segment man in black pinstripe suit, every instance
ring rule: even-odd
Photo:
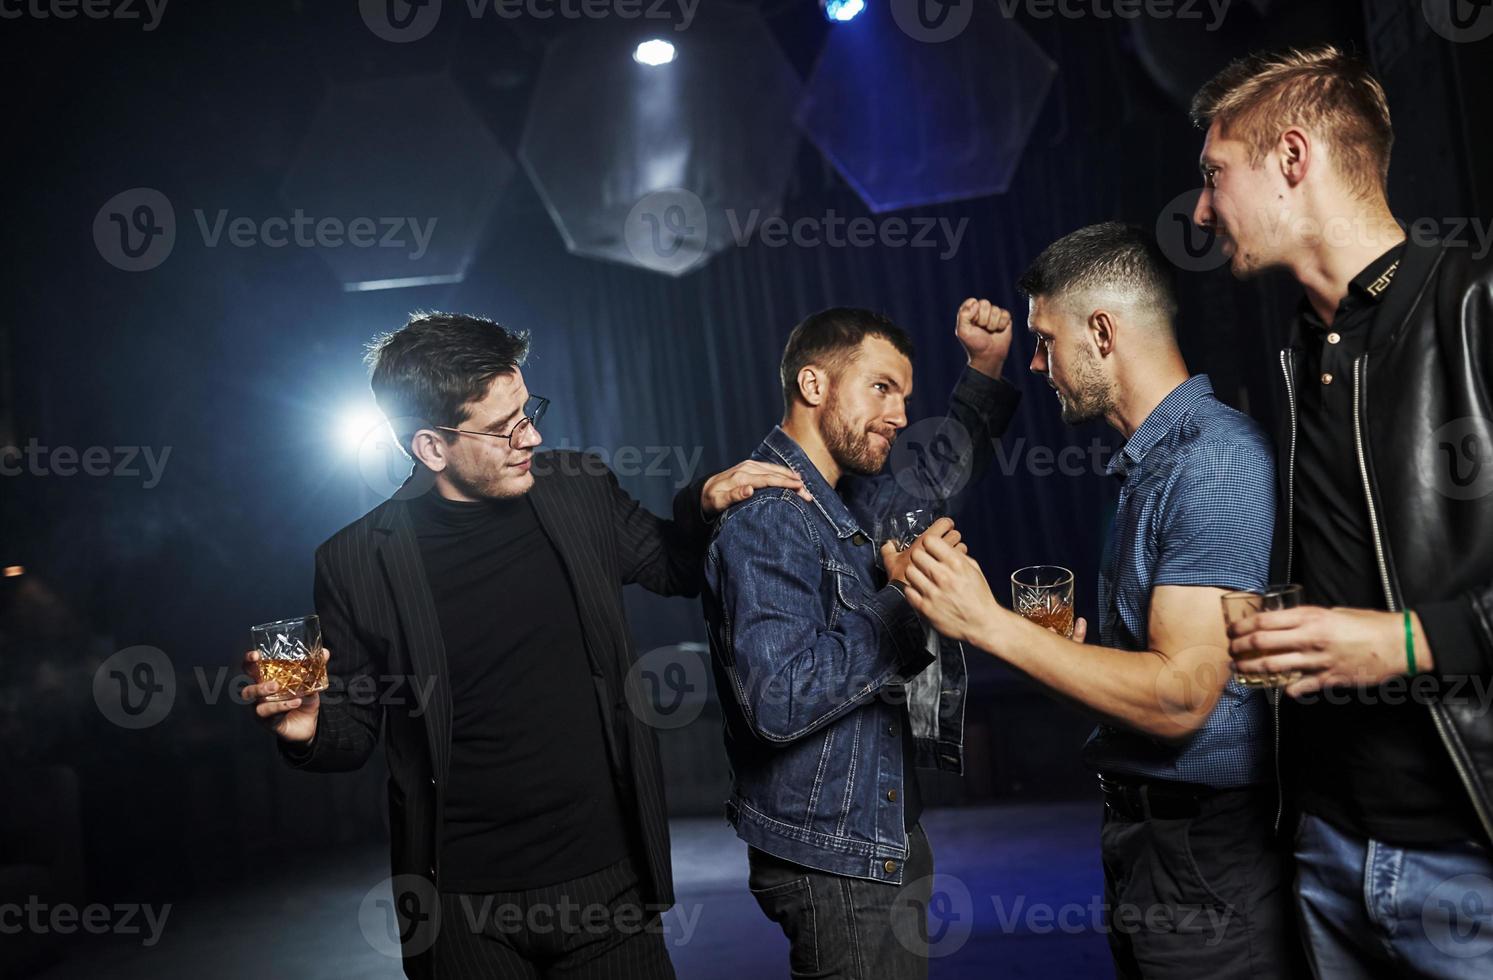
[[[271,703],[274,681],[245,688],[288,765],[311,771],[346,771],[363,765],[383,732],[388,763],[394,905],[406,974],[412,977],[674,977],[662,937],[661,916],[673,903],[666,810],[655,733],[625,705],[623,679],[634,657],[620,587],[634,582],[662,595],[695,596],[699,590],[710,519],[764,486],[808,493],[792,469],[750,461],[685,488],[674,500],[674,521],[660,520],[631,498],[599,459],[574,452],[535,453],[545,401],[528,393],[521,370],[529,339],[476,316],[433,313],[418,316],[377,343],[369,355],[375,397],[416,466],[406,484],[389,500],[327,540],[315,553],[315,603],[323,628],[332,686],[325,694]]]

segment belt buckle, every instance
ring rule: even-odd
[[[1112,780],[1101,780],[1101,786],[1105,799],[1105,806],[1120,819],[1130,822],[1146,818],[1147,802],[1143,794],[1135,791],[1144,789],[1144,785],[1135,786]]]

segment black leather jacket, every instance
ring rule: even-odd
[[[1352,377],[1358,473],[1366,496],[1380,580],[1388,610],[1415,609],[1424,624],[1442,682],[1442,694],[1429,708],[1441,740],[1470,796],[1488,839],[1493,842],[1493,718],[1487,702],[1493,670],[1493,257],[1474,257],[1467,246],[1423,245],[1408,242],[1396,278],[1371,323],[1367,352],[1355,360]],[[1283,515],[1278,527],[1276,567],[1289,582],[1294,538],[1294,477],[1299,338],[1280,354],[1289,399],[1280,442]]]

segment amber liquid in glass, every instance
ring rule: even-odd
[[[326,665],[318,649],[312,656],[302,659],[287,660],[281,659],[262,659],[258,661],[259,683],[277,681],[280,690],[266,699],[273,701],[285,700],[322,691],[328,687]]]
[[[1023,617],[1045,628],[1071,639],[1075,628],[1075,614],[1071,604],[1062,602],[1054,596],[1049,596],[1054,601],[1033,604],[1019,611]]]

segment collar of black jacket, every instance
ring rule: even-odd
[[[1347,292],[1339,303],[1330,328],[1319,316],[1307,297],[1303,295],[1298,306],[1298,316],[1307,329],[1323,335],[1330,330],[1351,329],[1351,324],[1358,321],[1356,314],[1369,309],[1375,309],[1388,293],[1401,263],[1406,245],[1406,241],[1401,241],[1371,262],[1350,281]]]
[[[1441,242],[1418,242],[1413,239],[1407,239],[1391,284],[1379,297],[1380,304],[1371,323],[1368,347],[1370,353],[1391,345],[1398,340],[1406,326],[1409,314],[1432,281],[1434,271],[1441,261],[1445,247]],[[1303,349],[1302,317],[1294,317],[1289,343],[1290,349],[1299,351]]]

